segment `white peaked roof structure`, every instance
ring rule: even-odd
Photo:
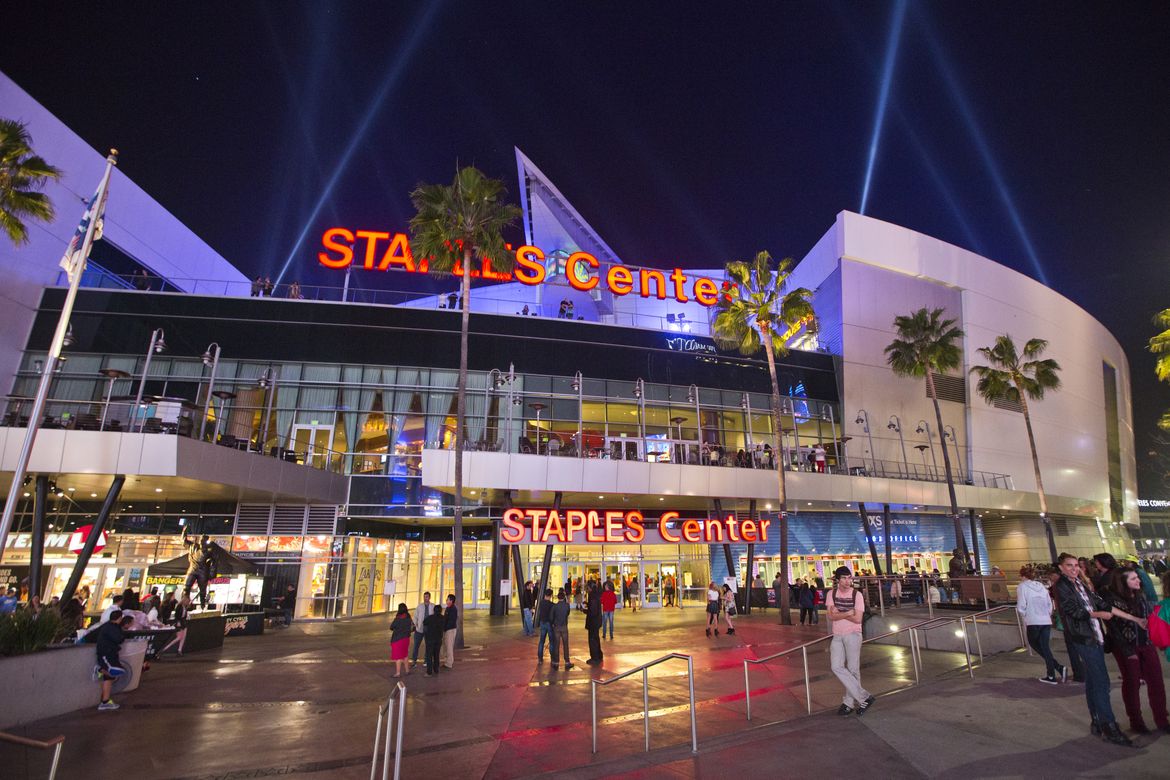
[[[521,200],[526,243],[540,247],[548,256],[563,253],[565,257],[576,251],[585,251],[597,257],[603,267],[623,264],[618,256],[553,184],[521,150],[515,149],[521,193]]]

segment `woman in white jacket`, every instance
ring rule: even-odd
[[[1050,646],[1050,638],[1052,623],[1053,602],[1047,588],[1038,578],[1033,566],[1025,566],[1020,569],[1021,581],[1017,589],[1017,610],[1026,626],[1028,643],[1046,662],[1046,676],[1038,679],[1045,684],[1057,684],[1066,680],[1067,674],[1066,667],[1058,663],[1052,653]]]

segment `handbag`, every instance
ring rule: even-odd
[[[1147,629],[1151,643],[1156,647],[1163,650],[1170,648],[1170,625],[1162,614],[1162,607],[1166,602],[1164,601],[1152,608],[1148,618]]]

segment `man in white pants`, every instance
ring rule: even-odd
[[[852,587],[852,571],[843,565],[834,572],[836,584],[828,595],[826,606],[827,616],[831,622],[833,638],[830,646],[831,669],[846,689],[843,702],[838,711],[838,715],[849,715],[856,712],[858,716],[863,715],[876,699],[860,685],[860,653],[862,641],[862,625],[865,608],[864,595]]]

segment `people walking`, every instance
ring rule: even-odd
[[[553,590],[547,587],[540,601],[537,613],[537,620],[540,630],[537,653],[538,663],[543,663],[546,641],[551,645],[556,642],[552,627],[552,609],[554,605],[552,601]],[[550,645],[550,652],[553,650]]]
[[[726,635],[733,635],[736,633],[733,619],[737,613],[736,611],[735,594],[727,584],[722,585],[721,599],[723,604],[723,613],[727,626]]]
[[[290,627],[295,610],[297,594],[296,586],[290,582],[287,588],[281,599],[281,610],[285,627]]]
[[[1079,655],[1084,671],[1087,708],[1091,718],[1090,733],[1116,744],[1128,746],[1133,744],[1119,729],[1111,707],[1109,674],[1104,660],[1103,647],[1105,636],[1101,621],[1112,619],[1112,613],[1108,604],[1082,583],[1076,557],[1063,552],[1057,560],[1062,577],[1054,586],[1061,618],[1066,630],[1069,652]]]
[[[801,580],[799,585],[797,598],[800,609],[799,623],[804,626],[807,617],[808,625],[813,625],[815,621],[816,611],[816,594],[814,589],[806,582]]]
[[[706,635],[711,638],[714,629],[714,635],[718,637],[718,619],[721,601],[720,593],[714,582],[710,582],[707,591],[707,608],[706,606],[707,620]]]
[[[1046,675],[1039,682],[1056,685],[1067,680],[1067,668],[1056,660],[1051,650],[1050,641],[1052,622],[1053,603],[1047,587],[1038,579],[1035,567],[1025,566],[1020,569],[1021,582],[1017,590],[1017,610],[1026,627],[1028,644],[1046,663]]]
[[[520,602],[524,636],[535,636],[533,622],[536,597],[535,596],[534,583],[530,580],[524,583],[524,588],[520,594]]]
[[[587,583],[585,608],[586,612],[586,619],[585,626],[587,631],[590,656],[585,663],[593,666],[600,665],[603,660],[603,653],[600,640],[600,633],[602,625],[602,607],[599,589],[596,582],[591,580]]]
[[[399,603],[396,615],[390,624],[391,640],[391,660],[395,662],[396,673],[392,676],[399,679],[407,670],[407,660],[408,648],[413,627],[413,622],[406,603]]]
[[[1131,731],[1140,734],[1150,733],[1143,719],[1139,688],[1144,682],[1156,728],[1170,734],[1170,718],[1168,718],[1165,688],[1157,648],[1151,643],[1148,631],[1148,621],[1152,608],[1144,593],[1143,585],[1137,571],[1118,567],[1110,572],[1104,595],[1113,608],[1116,619],[1109,621],[1108,630],[1113,654],[1122,675],[1122,695]]]
[[[557,593],[558,601],[550,610],[553,638],[550,648],[551,661],[553,671],[557,668],[563,652],[564,670],[572,669],[574,665],[570,662],[568,632],[568,625],[570,609],[565,591],[561,589]]]
[[[416,607],[412,617],[414,632],[410,655],[410,665],[412,669],[417,663],[419,648],[424,645],[425,635],[424,621],[433,613],[433,606],[431,602],[431,593],[428,591],[423,593],[423,599]],[[426,657],[424,651],[424,665]]]
[[[853,587],[853,575],[848,567],[842,566],[834,571],[836,586],[829,592],[826,602],[827,614],[831,624],[833,636],[830,647],[831,670],[845,688],[843,701],[838,711],[839,716],[855,713],[863,716],[876,699],[860,685],[860,651],[862,643],[862,630],[865,606],[864,595]]]
[[[458,608],[456,604],[455,594],[449,594],[446,603],[446,607],[443,614],[444,618],[444,629],[441,660],[443,665],[449,669],[454,668],[454,653],[458,622]]]
[[[444,643],[445,626],[446,622],[441,605],[436,604],[431,612],[423,621],[425,644],[426,677],[430,677],[439,674],[441,648]]]
[[[783,581],[781,577],[781,573],[777,571],[772,584],[774,602],[778,610],[781,608],[780,599]]]
[[[616,594],[612,582],[608,581],[604,584],[600,597],[602,614],[602,628],[601,632],[602,638],[605,638],[608,627],[608,636],[611,641],[613,640],[614,620],[616,605]]]

